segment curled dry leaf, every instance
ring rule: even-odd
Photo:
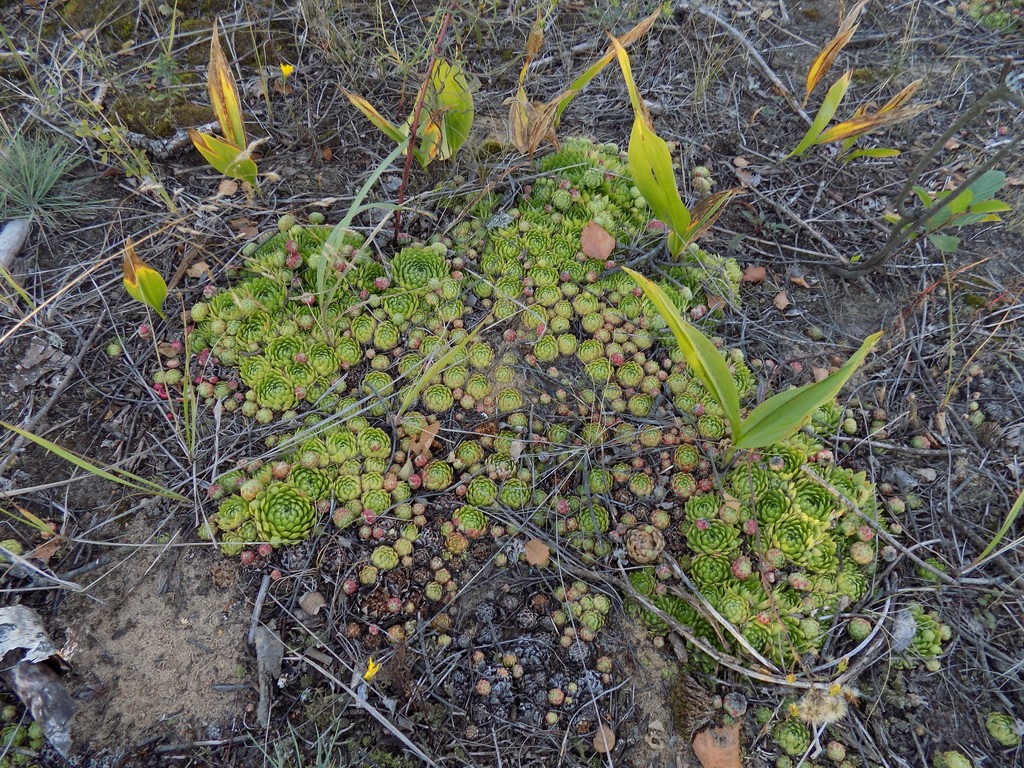
[[[306,592],[299,600],[299,604],[303,611],[308,614],[314,616],[318,614],[327,604],[325,597],[319,592]]]
[[[777,294],[773,300],[773,305],[781,311],[786,309],[792,305],[792,303],[785,291],[782,291]]]
[[[544,566],[548,564],[550,557],[550,548],[542,539],[534,538],[526,542],[524,549],[524,553],[527,561],[530,565],[537,566]]]
[[[231,196],[237,193],[239,186],[237,182],[231,179],[225,178],[219,183],[217,193],[220,196]]]
[[[801,275],[790,275],[790,282],[800,287],[806,288],[810,288],[811,286],[805,277]]]
[[[738,720],[727,726],[707,729],[699,733],[694,739],[692,747],[703,768],[741,768],[739,737],[740,721]]]
[[[616,244],[615,238],[596,222],[590,221],[583,229],[581,233],[581,249],[588,258],[603,260],[608,259]]]
[[[610,753],[614,748],[616,743],[616,737],[614,731],[606,725],[602,723],[598,728],[593,741],[595,752],[602,754]]]
[[[812,374],[815,382],[819,382],[824,380],[830,375],[830,371],[826,368],[816,367],[812,367]]]
[[[744,271],[740,282],[755,284],[761,284],[766,278],[767,273],[765,266],[749,265]]]
[[[209,266],[206,262],[200,261],[191,265],[186,269],[186,273],[189,277],[196,278],[204,277],[212,281],[213,276]]]
[[[420,456],[429,456],[429,450],[435,439],[440,428],[440,421],[430,424],[419,432],[420,433],[410,440],[410,453]]]

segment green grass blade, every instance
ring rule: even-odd
[[[809,129],[795,149],[787,155],[784,159],[800,155],[813,145],[832,119],[846,94],[852,79],[852,72],[848,71],[829,89]]]
[[[190,501],[187,497],[164,488],[156,483],[134,474],[123,470],[116,470],[121,474],[117,475],[62,447],[30,432],[0,420],[0,425],[33,442],[48,451],[88,472],[93,475],[144,493],[184,502]]]
[[[722,406],[734,435],[738,433],[740,426],[739,396],[729,366],[720,352],[706,336],[685,320],[665,292],[650,279],[628,268],[623,268],[638,284],[672,331],[687,362],[693,372],[716,400]]]
[[[780,393],[764,401],[751,412],[738,431],[734,431],[734,447],[746,449],[764,447],[789,437],[800,428],[819,406],[835,397],[846,382],[860,366],[870,351],[882,336],[881,331],[868,337],[842,368],[822,381]]]
[[[428,367],[406,394],[401,404],[398,415],[405,413],[422,391],[434,377],[442,373],[468,344],[472,342],[490,319],[491,315],[489,313],[467,337]]]
[[[1001,541],[1009,531],[1012,526],[1024,507],[1024,490],[1022,490],[1004,522],[992,540],[975,561],[971,567],[975,567],[983,561],[994,551]]]

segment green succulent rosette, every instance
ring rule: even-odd
[[[296,543],[305,539],[312,530],[316,520],[316,513],[308,495],[288,483],[272,483],[252,501],[253,520],[260,539],[271,543],[274,547]]]
[[[385,545],[379,545],[371,552],[370,561],[372,566],[382,571],[388,571],[392,570],[398,566],[400,561],[400,557],[391,546]]]
[[[477,507],[487,507],[493,505],[497,497],[498,491],[497,484],[489,478],[482,475],[475,477],[468,483],[467,488],[466,499],[469,505]]]
[[[379,488],[375,488],[366,491],[361,495],[360,500],[363,507],[378,515],[382,514],[390,508],[391,504],[391,496],[388,491]]]
[[[335,351],[325,343],[321,341],[311,345],[307,356],[309,364],[319,376],[329,377],[337,373],[339,366],[339,361]]]
[[[258,404],[262,407],[268,408],[274,411],[282,412],[293,408],[296,402],[295,391],[295,385],[283,374],[275,370],[268,370],[253,389]]]
[[[794,718],[790,718],[781,722],[773,731],[773,736],[776,742],[785,753],[791,756],[801,756],[809,749],[811,741],[811,734],[809,728],[801,721]]]
[[[367,427],[360,430],[356,435],[357,443],[360,454],[364,457],[386,459],[390,457],[392,448],[391,439],[385,431],[376,427]]]
[[[473,539],[479,538],[486,532],[488,523],[485,513],[477,507],[470,505],[464,505],[457,510],[453,515],[453,521],[459,530],[465,534],[468,538]]]
[[[272,339],[265,348],[264,355],[271,364],[278,368],[289,365],[296,362],[296,355],[308,355],[306,347],[302,340],[294,335],[286,335]]]
[[[760,493],[756,496],[754,504],[754,512],[760,526],[772,526],[788,515],[792,514],[793,501],[789,498],[781,488],[774,487]]]
[[[503,482],[499,494],[498,499],[502,505],[506,506],[514,510],[519,510],[524,508],[529,504],[532,494],[532,489],[527,483],[517,478],[513,477]]]
[[[338,465],[355,458],[359,455],[359,449],[355,435],[351,431],[344,429],[330,431],[323,437],[325,449],[332,464]]]
[[[391,261],[391,272],[396,284],[403,289],[411,291],[419,291],[428,288],[434,280],[438,283],[444,278],[449,276],[449,271],[444,256],[436,248],[411,246],[402,249]]]
[[[684,509],[687,523],[694,523],[699,520],[711,520],[717,518],[719,509],[722,503],[722,499],[718,494],[712,493],[706,493],[691,497],[686,503]]]
[[[721,554],[728,555],[739,548],[739,532],[734,526],[727,524],[719,519],[705,520],[701,519],[688,525],[686,532],[687,543],[690,549],[696,553],[710,555]]]
[[[586,508],[580,510],[577,516],[578,524],[578,528],[580,532],[589,534],[604,533],[609,530],[611,522],[610,515],[607,509],[603,506],[599,504],[593,504]]]
[[[731,561],[727,555],[719,553],[701,554],[694,557],[691,563],[691,574],[702,588],[717,587],[727,584],[732,580]]]
[[[798,565],[805,565],[810,562],[811,551],[823,542],[827,534],[827,525],[794,512],[787,512],[767,528],[766,539],[772,547],[782,551],[790,561]]]
[[[332,478],[324,471],[317,468],[309,468],[302,466],[297,466],[292,469],[288,477],[288,482],[308,496],[312,501],[318,501],[329,497],[332,490]]]
[[[425,409],[433,413],[442,413],[446,412],[452,408],[454,404],[454,397],[451,389],[441,384],[435,384],[426,388],[421,395],[421,401]]]
[[[349,367],[354,366],[361,362],[363,357],[363,349],[359,342],[354,338],[350,336],[345,336],[338,340],[335,352],[340,365]]]
[[[435,460],[427,464],[423,469],[421,473],[422,484],[425,489],[429,491],[441,491],[449,487],[453,483],[454,477],[452,466],[445,461]]]
[[[219,505],[217,513],[217,527],[222,531],[235,531],[250,515],[248,502],[240,496],[233,495],[228,497]]]
[[[808,478],[795,480],[790,483],[788,495],[792,498],[792,505],[794,509],[802,514],[822,522],[829,522],[839,513],[835,500],[830,491],[818,482]]]

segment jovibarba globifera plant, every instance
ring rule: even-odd
[[[575,139],[536,163],[537,175],[507,210],[498,210],[494,195],[476,202],[447,236],[406,244],[381,260],[351,231],[334,247],[324,247],[332,231],[317,214],[306,225],[284,216],[275,234],[247,250],[233,286],[208,292],[191,307],[187,347],[196,353],[191,375],[161,384],[170,395],[193,386],[200,401],[238,417],[288,428],[267,438],[268,458],[232,469],[211,488],[212,513],[201,533],[250,564],[329,525],[356,532],[353,571],[344,590],[380,620],[401,628],[405,611],[440,610],[458,590],[465,561],[511,563],[503,519],[530,519],[592,564],[623,550],[636,566],[637,589],[713,646],[727,648],[720,634],[684,600],[663,590],[674,576],[658,564],[665,554],[675,558],[703,595],[758,653],[780,667],[820,649],[829,616],[867,597],[880,551],[877,537],[851,507],[883,527],[867,478],[835,467],[825,439],[839,429],[843,414],[830,398],[817,396],[806,424],[791,424],[734,466],[725,461],[739,434],[730,412],[748,406],[757,381],[739,350],[718,349],[708,338],[704,366],[721,377],[714,381],[689,360],[672,318],[660,311],[664,297],[689,318],[708,318],[707,293],[737,301],[740,272],[735,262],[689,245],[667,266],[652,295],[613,260],[586,254],[582,231],[595,222],[618,242],[654,246],[663,235],[648,228],[653,212],[631,178],[628,159],[614,147]],[[608,615],[596,595],[565,616],[576,638],[599,632]],[[640,612],[652,632],[666,629],[657,615]],[[373,602],[382,582],[399,599]],[[419,442],[427,430],[437,438],[430,456]]]

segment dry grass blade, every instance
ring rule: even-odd
[[[831,39],[817,55],[808,70],[806,84],[806,92],[803,104],[806,105],[810,95],[829,71],[839,53],[849,42],[859,26],[861,14],[869,0],[860,0],[842,20],[836,36]]]
[[[912,82],[893,97],[882,107],[879,110],[879,112],[888,112],[902,107],[916,92],[920,87],[923,82],[923,77]]]
[[[725,210],[725,204],[734,196],[742,192],[741,188],[731,188],[710,195],[701,200],[691,211],[691,224],[685,239],[687,244],[700,238],[712,227]]]

